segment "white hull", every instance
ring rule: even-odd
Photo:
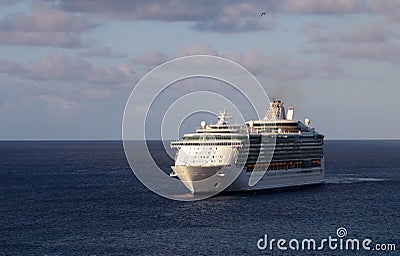
[[[243,171],[237,179],[225,191],[245,191],[258,190],[280,188],[298,186],[318,184],[324,183],[324,174],[323,169],[319,167],[320,168],[304,169],[281,170],[271,171],[267,171],[257,184],[253,186],[249,186],[249,180],[250,174]]]
[[[177,176],[192,193],[210,193],[219,192],[224,190],[230,186],[232,182],[236,180],[240,174],[241,170],[239,169],[235,169],[229,166],[222,167],[210,167],[176,166],[171,166]]]
[[[196,167],[196,170],[189,166],[179,166],[181,167],[172,166],[175,173],[192,193],[204,193],[216,191],[245,191],[271,189],[306,185],[319,184],[324,183],[324,172],[322,167],[309,168],[305,169],[300,168],[287,170],[268,170],[265,174],[253,187],[249,185],[250,172],[235,170],[231,167],[226,167],[222,169],[224,171],[216,173],[215,170],[209,171],[209,167]],[[210,175],[204,176],[205,173],[209,173]],[[231,173],[232,176],[227,176]],[[234,180],[233,183],[229,181]],[[201,176],[197,175],[201,173]]]

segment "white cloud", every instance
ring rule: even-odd
[[[326,52],[332,55],[339,56],[343,58],[357,58],[373,60],[378,60],[386,62],[400,62],[400,45],[395,43],[369,42],[364,42],[357,44],[350,44],[321,48],[320,47],[319,52]]]
[[[200,43],[195,43],[190,45],[182,47],[178,50],[177,56],[181,56],[194,55],[200,54],[217,55],[217,51],[210,46]]]
[[[83,16],[64,12],[58,9],[52,4],[35,1],[32,7],[32,14],[27,14],[20,12],[15,13],[6,17],[0,21],[0,44],[27,45],[39,45],[59,47],[72,48],[81,47],[85,45],[80,38],[81,33],[92,29],[96,26],[91,23],[85,18]]]
[[[179,1],[175,0],[163,1],[146,0],[136,1],[122,0],[117,4],[107,1],[90,0],[84,1],[69,0],[60,2],[60,7],[67,11],[85,13],[117,20],[148,20],[172,22],[179,21],[188,22],[192,22],[191,28],[196,30],[207,31],[226,32],[230,33],[247,31],[268,30],[272,29],[276,26],[271,17],[261,19],[260,16],[262,10],[266,9],[267,3],[260,1],[197,1],[193,0],[189,1]]]
[[[300,79],[321,78],[325,79],[332,78],[339,78],[347,76],[346,72],[342,69],[339,63],[331,59],[319,59],[312,61],[304,61],[287,54],[265,55],[261,49],[252,49],[246,52],[228,51],[219,52],[210,46],[203,44],[196,43],[180,48],[175,54],[168,56],[157,50],[157,55],[167,56],[170,59],[188,55],[203,54],[214,55],[224,57],[233,60],[246,68],[254,74],[265,76],[265,77],[280,80],[291,80]],[[155,66],[145,58],[145,61],[141,63],[148,65],[150,69]],[[140,58],[136,58],[138,61]]]
[[[77,106],[76,102],[72,100],[68,100],[64,98],[57,96],[43,95],[40,95],[33,97],[37,100],[44,102],[47,106],[48,109],[52,111],[63,110],[72,110],[76,108]]]
[[[398,31],[391,24],[381,23],[362,23],[356,24],[346,28],[342,28],[334,30],[322,26],[315,22],[311,22],[306,24],[302,30],[308,37],[310,43],[324,43],[347,42],[379,42],[388,41],[391,39],[399,37]]]
[[[333,59],[360,59],[379,60],[391,62],[399,62],[400,45],[398,41],[399,35],[399,29],[391,23],[361,23],[345,28],[343,28],[332,31],[323,26],[313,22],[305,25],[303,31],[308,38],[307,45],[301,47],[302,53],[310,54],[325,55]]]
[[[44,32],[22,32],[16,31],[4,32],[0,31],[0,44],[17,45],[45,46],[49,46],[67,48],[75,48],[87,46],[86,45],[79,36],[62,32],[56,32],[52,33]]]
[[[302,1],[294,0],[283,0],[281,1],[277,1],[274,5],[275,9],[279,12],[280,11],[290,13],[302,14],[321,15],[339,15],[346,14],[363,13],[368,10],[368,4],[369,4],[367,0],[300,0]]]
[[[135,64],[136,63],[147,65],[154,65],[152,66],[158,65],[167,60],[167,56],[165,54],[158,50],[148,50],[137,56],[134,60]]]
[[[399,22],[400,20],[400,2],[397,0],[384,0],[386,1],[378,0],[372,0],[370,1],[371,7],[371,11],[377,14],[379,14],[383,16],[392,22]]]
[[[100,67],[94,66],[88,61],[81,59],[76,59],[68,57],[63,54],[59,54],[61,55],[49,56],[44,57],[35,63],[22,64],[6,61],[0,62],[0,73],[4,73],[13,76],[28,80],[41,81],[51,80],[56,81],[68,80],[83,81],[103,83],[118,83],[130,81],[134,78],[134,73],[130,68],[130,67],[124,64],[114,67]]]
[[[125,55],[121,53],[117,53],[108,47],[93,47],[93,48],[82,51],[81,54],[82,55],[86,57],[95,57],[114,58],[120,58],[125,57]]]

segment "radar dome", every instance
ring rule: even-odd
[[[305,123],[308,128],[310,125],[310,119],[309,118],[305,118]]]

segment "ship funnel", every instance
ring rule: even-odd
[[[286,119],[286,115],[282,100],[272,100],[274,101],[270,102],[270,105],[264,118],[264,120],[270,120],[270,121]]]
[[[293,120],[294,111],[294,107],[292,106],[291,105],[288,109],[287,116],[287,120]]]

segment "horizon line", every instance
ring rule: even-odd
[[[120,142],[124,141],[123,139],[0,139],[0,142],[25,142],[34,141],[41,142],[39,141],[47,142],[45,141],[52,142],[50,141],[59,142],[61,141],[66,142],[70,141],[73,142],[92,142],[90,141],[97,142],[101,141],[108,142],[106,141],[115,142],[117,141]],[[387,140],[400,140],[400,138],[328,138],[323,140],[328,141],[362,141]],[[142,140],[136,139],[128,140],[124,140],[127,141],[174,141],[177,139],[165,139],[165,140],[158,138],[150,138],[152,139]]]

